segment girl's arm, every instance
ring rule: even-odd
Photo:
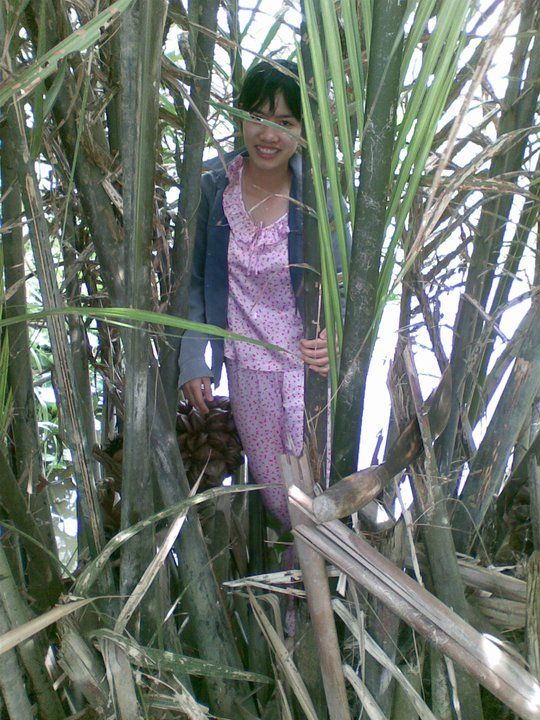
[[[191,274],[189,300],[189,319],[201,323],[206,323],[206,315],[204,291],[204,278],[208,221],[210,206],[214,188],[210,174],[201,179],[201,195],[198,213]],[[211,372],[205,361],[205,352],[209,337],[204,333],[192,331],[186,331],[183,336],[180,348],[179,363],[179,386],[184,388],[191,382],[198,382],[200,387],[203,379],[211,377]]]

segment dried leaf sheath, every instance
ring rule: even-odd
[[[437,646],[441,651],[457,662],[471,675],[520,715],[528,720],[536,720],[540,711],[540,684],[515,661],[488,638],[480,634],[442,603],[376,551],[361,537],[337,521],[333,521],[312,529],[306,525],[296,526],[295,533],[357,582],[378,597],[404,620]],[[310,499],[295,488],[295,498],[299,507],[309,510],[311,503]]]
[[[313,512],[318,523],[350,515],[378,496],[383,489],[394,477],[417,459],[422,451],[423,445],[417,418],[412,418],[388,451],[386,460],[380,465],[364,469],[347,477],[331,486],[328,490],[313,499]],[[443,431],[449,416],[452,385],[450,368],[447,368],[437,389],[424,405],[432,435],[435,439]]]

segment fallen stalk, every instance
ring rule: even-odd
[[[347,516],[360,509],[376,498],[384,487],[398,474],[419,457],[423,450],[423,444],[418,421],[415,416],[408,423],[389,450],[385,462],[356,472],[335,483],[327,490],[313,500],[313,513],[318,523],[324,522]],[[450,370],[448,368],[441,378],[440,384],[424,405],[432,437],[437,437],[445,428],[449,418],[451,405],[452,381]]]
[[[382,601],[395,613],[432,643],[446,656],[460,664],[462,668],[514,711],[527,720],[537,720],[540,712],[540,683],[488,637],[477,632],[460,617],[394,565],[365,541],[340,522],[332,521],[316,527],[298,525],[294,530],[294,534]],[[295,487],[295,504],[304,511],[309,519],[312,501]]]

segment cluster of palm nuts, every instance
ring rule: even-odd
[[[181,402],[178,409],[176,427],[179,445],[184,464],[192,483],[201,477],[201,489],[219,485],[225,477],[234,473],[242,463],[242,448],[237,432],[228,397],[217,396],[208,404],[209,412],[203,415],[186,401]]]
[[[230,400],[226,397],[217,396],[209,404],[209,412],[203,415],[186,401],[179,403],[176,422],[176,429],[179,447],[190,484],[192,485],[200,478],[199,491],[220,485],[224,478],[234,473],[242,463],[242,450],[230,406]],[[105,467],[105,477],[98,486],[98,494],[103,513],[106,530],[117,532],[120,527],[120,506],[122,475],[123,435],[118,435],[103,448],[94,447],[94,457]]]

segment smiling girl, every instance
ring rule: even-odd
[[[286,497],[279,466],[279,455],[285,452],[301,454],[303,441],[303,402],[304,364],[326,376],[328,372],[328,356],[325,332],[311,342],[303,338],[302,305],[302,270],[301,171],[301,159],[297,152],[301,129],[301,103],[296,64],[287,61],[262,62],[247,72],[238,100],[238,107],[251,115],[242,125],[245,148],[226,168],[203,175],[190,294],[190,319],[220,326],[237,333],[286,348],[287,354],[247,343],[212,339],[212,369],[208,368],[204,359],[207,337],[193,332],[184,333],[180,355],[180,381],[185,397],[204,414],[208,411],[207,403],[212,400],[212,386],[219,383],[223,361],[226,365],[231,403],[238,431],[255,482],[273,485],[262,491],[264,505],[279,522],[283,532],[290,527]]]

